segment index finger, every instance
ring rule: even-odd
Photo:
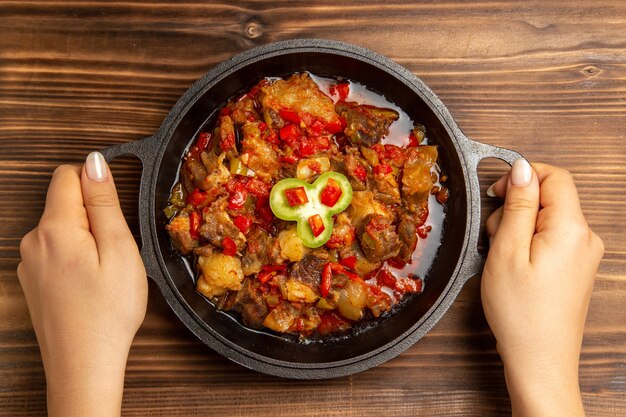
[[[540,184],[540,204],[543,210],[549,213],[553,212],[558,214],[561,220],[573,220],[578,221],[584,218],[580,204],[577,190],[573,179],[570,173],[564,169],[545,164],[535,163],[533,167],[537,173]]]
[[[575,184],[571,175],[567,170],[550,165],[541,163],[532,163],[540,184],[540,204],[543,209],[547,208],[551,211],[558,212],[562,218],[579,220],[583,215]],[[509,174],[507,173],[493,184],[488,192],[489,195],[503,198],[506,194]]]
[[[42,216],[42,220],[64,221],[71,220],[76,225],[88,229],[89,227],[84,206],[80,176],[81,171],[80,167],[68,165],[61,165],[55,169],[47,192],[45,208]]]

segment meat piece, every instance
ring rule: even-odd
[[[410,205],[419,204],[420,200],[427,199],[433,184],[432,178],[430,170],[436,161],[437,157],[437,148],[434,146],[419,146],[406,149],[406,160],[404,164],[402,182],[402,192]]]
[[[199,241],[191,237],[190,230],[190,220],[188,214],[184,211],[172,219],[169,224],[165,226],[165,227],[168,232],[173,243],[183,255],[189,254],[193,249],[199,245]]]
[[[241,313],[244,324],[252,328],[263,328],[263,323],[269,312],[268,307],[258,287],[258,283],[251,279],[248,279],[243,282],[242,288],[237,294],[231,309]]]
[[[265,319],[263,325],[268,328],[277,332],[283,333],[287,332],[299,315],[299,310],[292,306],[291,303],[283,302],[277,308],[273,309]]]
[[[245,97],[237,101],[236,101],[232,107],[231,117],[236,124],[242,125],[251,119],[259,120],[260,118],[255,108],[255,101],[249,97]]]
[[[242,288],[243,274],[240,260],[236,257],[224,255],[220,253],[215,253],[207,257],[201,256],[198,260],[198,265],[202,272],[196,286],[198,291],[207,297],[211,298],[223,295],[229,290],[238,291]]]
[[[374,262],[382,261],[396,256],[399,252],[402,245],[391,221],[385,216],[378,214],[370,214],[364,219],[362,231],[360,235],[360,241],[363,252],[369,261]]]
[[[237,246],[237,251],[243,251],[246,242],[246,238],[240,230],[233,222],[225,210],[225,200],[218,200],[212,204],[203,211],[203,216],[204,222],[200,227],[199,232],[201,236],[212,244],[217,247],[221,247],[224,239],[227,236],[234,240]]]
[[[277,177],[281,170],[277,152],[272,148],[270,144],[261,138],[261,134],[258,122],[249,122],[242,127],[243,135],[242,148],[243,152],[240,158],[243,163],[252,170],[260,177],[267,179],[271,181]]]
[[[311,79],[307,73],[302,73],[293,75],[286,80],[278,80],[268,85],[261,87],[261,92],[258,96],[263,107],[272,109],[275,113],[282,109],[288,109],[294,111],[299,114],[307,113],[321,119],[328,124],[340,125],[340,119],[336,112],[332,101],[329,97],[322,93],[316,83]]]
[[[329,262],[329,256],[327,251],[323,250],[316,250],[304,256],[301,261],[294,263],[290,272],[290,276],[302,282],[307,284],[312,288],[319,288],[321,281],[322,270],[324,265]]]
[[[401,261],[405,263],[411,263],[412,254],[416,247],[418,239],[417,236],[416,220],[407,214],[403,214],[397,228],[399,239],[402,244],[398,256]]]
[[[242,259],[242,265],[244,273],[247,276],[255,274],[261,271],[261,267],[272,263],[268,249],[274,245],[274,239],[264,230],[259,227],[253,227],[248,236],[248,243]]]
[[[223,162],[227,154],[223,153],[218,156],[211,152],[202,152],[201,156],[202,162],[208,173],[202,183],[207,191],[208,203],[212,202],[221,194],[225,194],[227,190],[222,186],[230,180],[231,176],[229,169],[225,166]]]
[[[208,174],[207,170],[201,162],[194,158],[187,158],[183,166],[183,176],[187,176],[187,180],[183,182],[188,185],[189,181],[194,187],[204,190],[208,190],[210,186],[205,181]],[[188,189],[188,191],[193,191],[193,189],[191,190]]]
[[[236,136],[235,134],[234,123],[230,116],[226,115],[220,118],[219,130],[220,144],[220,150],[227,151],[235,148],[235,140]]]
[[[399,118],[399,114],[395,110],[366,105],[361,105],[355,102],[338,102],[336,105],[336,112],[346,120],[346,127],[343,131],[353,145],[365,145],[370,146],[380,142],[389,132],[389,126]]]

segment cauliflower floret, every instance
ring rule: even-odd
[[[197,290],[207,297],[211,298],[223,295],[228,290],[239,291],[242,287],[242,282],[244,277],[240,259],[219,253],[215,253],[206,257],[200,256],[198,262],[199,267],[201,268],[202,274],[197,283]]]

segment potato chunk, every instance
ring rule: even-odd
[[[307,251],[301,239],[297,234],[295,225],[291,228],[281,231],[278,237],[280,248],[280,253],[281,257],[293,262],[299,261],[303,258]]]
[[[244,277],[240,259],[218,253],[214,253],[207,257],[200,256],[198,262],[199,267],[201,268],[202,274],[197,283],[197,290],[209,298],[211,298],[222,295],[228,290],[239,291],[242,287],[242,282]]]

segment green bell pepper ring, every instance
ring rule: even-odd
[[[283,180],[274,185],[270,193],[269,201],[271,209],[275,216],[283,220],[298,222],[296,232],[306,247],[315,248],[322,246],[330,239],[333,229],[333,215],[340,213],[348,207],[352,199],[353,191],[348,179],[342,174],[330,171],[319,176],[315,182],[311,184],[299,179],[289,178]],[[341,194],[332,207],[322,204],[321,199],[322,193],[331,177],[341,190]],[[300,187],[304,187],[308,202],[291,206],[284,191]],[[323,222],[324,229],[315,237],[308,219],[318,214]]]

